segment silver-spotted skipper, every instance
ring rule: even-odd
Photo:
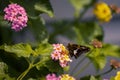
[[[90,51],[90,48],[86,46],[74,44],[68,43],[67,48],[71,57],[75,56],[73,57],[77,58],[82,54]]]

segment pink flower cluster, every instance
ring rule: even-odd
[[[26,24],[28,20],[28,18],[26,12],[24,8],[17,4],[9,4],[8,7],[5,8],[4,11],[5,12],[4,19],[9,21],[10,23],[11,21],[12,27],[11,28],[16,31],[20,31],[21,30],[28,25]]]
[[[46,76],[46,80],[59,80],[61,79],[54,74],[49,74]]]
[[[46,80],[76,80],[76,79],[68,74],[62,74],[62,75],[57,77],[56,74],[52,73],[53,74],[49,74],[46,76]]]
[[[51,55],[51,56],[53,60],[59,60],[61,67],[65,67],[69,64],[67,63],[72,61],[69,57],[69,52],[68,51],[63,44],[53,44],[53,48],[54,50],[52,54]]]

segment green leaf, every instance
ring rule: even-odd
[[[53,48],[51,44],[47,43],[43,43],[39,44],[37,48],[35,50],[36,53],[42,55],[46,54],[45,55],[47,54],[50,55],[50,54],[53,50]]]
[[[93,63],[97,70],[99,69],[103,69],[105,67],[106,61],[106,57],[109,56],[120,58],[120,47],[116,45],[108,44],[103,44],[103,47],[101,49],[97,48],[93,49],[92,52],[87,55],[88,57]]]
[[[35,53],[40,56],[34,56],[37,58],[34,58],[38,61],[34,62],[35,64],[33,65],[37,67],[36,68],[39,70],[43,67],[45,67],[46,62],[48,62],[49,61],[51,57],[50,58],[51,53],[53,50],[52,44],[51,46],[49,43],[40,43],[36,49],[35,48]],[[34,61],[35,61],[35,60],[34,59]]]
[[[49,0],[31,0],[33,1],[26,0],[22,1],[18,0],[11,0],[11,2],[16,3],[17,3],[25,8],[27,13],[29,16],[30,17],[34,17],[40,15],[42,13],[46,13],[51,17],[53,17],[53,10],[51,4]]]
[[[45,67],[45,63],[50,60],[50,57],[44,56],[46,57],[41,57],[41,60],[40,61],[35,64],[37,64],[36,67],[39,71],[40,69],[41,71],[42,67]]]
[[[59,65],[59,63],[52,60],[50,56],[50,55],[53,50],[53,49],[52,45],[51,45],[47,43],[41,43],[43,44],[39,44],[39,45],[35,50],[36,53],[40,55],[39,59],[40,57],[40,60],[35,64],[37,64],[36,67],[38,70],[41,70],[42,67],[46,67],[50,72],[54,72],[61,73],[63,72],[63,68]]]
[[[76,37],[75,33],[73,29],[73,23],[65,20],[61,20],[63,21],[56,21],[50,24],[49,28],[53,30],[53,31],[49,33],[50,37],[49,38],[49,42],[52,43],[57,43],[58,42],[57,39],[58,36],[62,36],[74,41]],[[70,34],[71,33],[73,34]]]
[[[45,67],[47,67],[48,68],[50,72],[55,73],[62,74],[64,72],[62,67],[60,65],[58,61],[54,61],[50,59],[50,60],[46,62]]]
[[[0,26],[5,27],[6,27],[6,28],[10,26],[11,25],[7,22],[9,21],[5,21],[3,16],[0,15]]]
[[[62,35],[60,36],[65,37],[70,40],[71,40],[80,44],[84,43],[88,43],[92,41],[90,40],[97,39],[101,41],[103,40],[103,31],[102,27],[97,24],[98,23],[93,22],[89,22],[75,23],[68,21],[58,21],[54,23],[52,23],[51,27],[53,31],[50,33],[49,32],[50,36],[49,42],[53,42],[52,43],[58,40],[56,40],[57,37],[55,36],[59,36]],[[73,34],[70,34],[71,33]]]
[[[36,3],[34,7],[35,7],[35,10],[46,13],[51,17],[53,17],[53,9],[52,8],[49,0],[38,0],[40,1]]]
[[[90,59],[93,63],[95,67],[97,70],[102,69],[105,67],[106,63],[106,58],[103,56],[97,56],[99,57],[90,58]]]
[[[116,45],[108,44],[104,44],[102,50],[104,55],[107,56],[117,57],[120,58],[120,46]]]
[[[0,14],[4,14],[4,12],[3,12],[5,7],[9,4],[9,0],[3,0],[5,1],[0,0]]]
[[[82,43],[88,43],[92,41],[93,39],[97,39],[101,41],[103,40],[103,31],[101,27],[101,25],[100,27],[97,23],[93,22],[85,22],[81,23],[75,24],[74,31],[76,32],[77,38],[77,42],[81,44]]]
[[[92,77],[91,75],[90,80],[98,80],[93,76]]]
[[[0,62],[0,75],[5,74],[7,72],[8,68],[7,64],[3,63],[5,62]]]
[[[93,48],[92,52],[87,55],[87,56],[91,61],[95,67],[97,69],[95,70],[103,69],[105,67],[106,63],[106,57],[101,53],[101,49],[96,49],[98,48],[94,49]]]
[[[44,23],[42,19],[42,17],[41,19],[38,15],[38,17],[30,18],[28,24],[28,25],[30,29],[34,35],[37,42],[36,44],[41,43],[46,43],[48,40],[48,35],[46,29],[45,25],[44,27]],[[35,44],[35,43],[34,42],[34,44]]]
[[[0,80],[17,80],[15,78],[11,78],[10,76],[6,74],[7,75],[0,75]]]
[[[70,0],[71,3],[76,10],[76,11],[80,11],[83,7],[91,3],[92,0]]]
[[[28,44],[18,43],[20,44],[10,45],[12,46],[8,45],[5,45],[7,44],[0,46],[0,49],[5,50],[7,52],[13,53],[17,55],[19,57],[29,57],[30,55],[33,51],[30,45]]]
[[[0,62],[0,80],[15,80],[15,78],[11,78],[7,73],[8,68],[7,64],[3,63],[5,62]]]
[[[9,44],[12,43],[12,31],[10,27],[10,23],[4,20],[4,17],[0,15],[0,40],[1,38],[0,44],[4,44],[5,43]]]
[[[36,79],[30,78],[27,80],[38,80]]]
[[[40,56],[39,58],[41,59],[36,63],[34,64],[37,64],[36,67],[39,71],[40,69],[41,71],[42,67],[46,67],[50,72],[54,72],[61,73],[63,72],[63,67],[62,69],[58,62],[54,62],[53,59],[52,61],[50,56],[52,49],[53,51],[52,45],[48,44],[41,44],[38,46],[39,47],[35,49],[36,53],[41,55]]]

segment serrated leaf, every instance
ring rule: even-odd
[[[37,64],[36,67],[38,70],[41,70],[41,67],[45,67],[45,63],[48,61],[49,61],[50,58],[48,57],[42,57],[40,61],[37,63],[35,64]]]
[[[93,50],[93,52],[87,55],[91,61],[92,61],[96,68],[97,69],[103,69],[105,67],[106,61],[106,57],[109,56],[116,57],[120,58],[120,47],[116,45],[108,44],[103,44],[103,47],[101,49],[97,48]]]
[[[48,62],[49,61],[51,57],[50,56],[51,52],[53,49],[52,45],[51,45],[48,43],[43,43],[39,44],[37,48],[35,50],[36,53],[39,54],[39,61],[36,61],[38,62],[34,64],[37,64],[36,67],[39,71],[41,69],[41,67],[45,67],[46,62]]]
[[[90,58],[91,62],[93,62],[94,65],[97,70],[99,70],[100,68],[100,70],[104,68],[106,64],[106,58],[103,56],[97,56],[99,57]]]
[[[37,64],[36,67],[39,71],[40,69],[41,71],[42,67],[45,67],[51,72],[63,73],[63,69],[59,64],[59,62],[53,61],[50,56],[50,55],[45,56],[45,55],[46,54],[42,55],[41,54],[40,61],[35,64]]]
[[[46,29],[45,25],[44,27],[44,23],[42,19],[43,18],[40,18],[39,16],[35,18],[30,18],[28,24],[29,27],[35,37],[37,43],[35,44],[42,43],[46,43],[48,40],[48,35]]]
[[[54,73],[58,73],[59,74],[63,73],[63,68],[60,66],[58,61],[54,61],[50,59],[50,60],[46,62],[45,67],[47,67],[48,68],[50,72]]]
[[[108,44],[104,44],[102,50],[104,55],[107,56],[117,57],[120,58],[120,46],[116,45]]]
[[[3,63],[5,62],[0,62],[0,80],[15,80],[15,78],[10,77],[7,73],[8,68],[7,64]]]
[[[0,62],[0,75],[3,74],[5,74],[7,72],[8,68],[7,64],[3,63],[5,62]]]
[[[40,55],[40,61],[37,63],[35,64],[39,64],[35,67],[39,70],[42,68],[40,67],[46,67],[50,72],[54,72],[61,73],[63,72],[63,70],[59,64],[58,62],[54,62],[53,59],[52,61],[50,55],[53,50],[53,49],[52,45],[51,45],[47,43],[41,43],[43,44],[39,44],[39,45],[35,50],[36,53]]]
[[[97,39],[101,41],[103,38],[103,31],[101,27],[101,25],[100,27],[97,23],[93,22],[85,22],[81,23],[75,24],[74,31],[76,32],[78,44],[79,42],[80,44],[83,43],[88,43],[92,41],[93,39]]]
[[[9,45],[5,45],[7,44],[0,46],[0,49],[3,49],[4,51],[16,54],[18,57],[29,57],[32,52],[32,49],[30,45],[28,44],[18,43],[20,44],[10,45],[12,46]]]
[[[13,78],[6,74],[7,75],[0,75],[0,80],[15,80],[17,79]]]
[[[95,66],[96,70],[103,69],[105,67],[106,63],[106,56],[105,56],[101,53],[101,49],[93,49],[92,52],[87,55],[88,58],[90,59],[94,66]]]
[[[18,0],[10,0],[14,3],[16,3],[22,6],[26,9],[26,11],[29,16],[29,17],[33,17],[38,16],[42,13],[46,13],[51,17],[53,17],[53,10],[51,4],[49,0],[31,0],[33,1],[26,0],[22,1]]]
[[[50,54],[53,50],[53,48],[51,44],[47,43],[43,43],[39,44],[37,48],[35,50],[36,53],[40,55],[45,55],[43,54],[48,55],[46,54],[50,55]]]

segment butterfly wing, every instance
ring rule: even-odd
[[[73,57],[77,58],[82,54],[87,52],[90,51],[90,48],[85,46],[74,44],[69,43],[67,47],[70,55],[71,57],[75,56]]]

